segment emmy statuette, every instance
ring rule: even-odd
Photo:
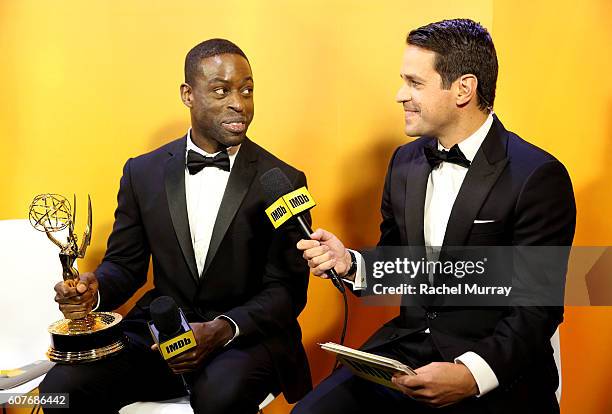
[[[111,312],[91,312],[82,319],[63,319],[51,324],[48,329],[51,336],[51,344],[47,354],[50,360],[59,363],[74,364],[92,362],[114,354],[125,348],[125,338],[119,327],[119,323],[122,319],[121,315]],[[29,219],[31,224],[35,229],[46,233],[47,237],[60,249],[59,256],[62,267],[62,275],[65,284],[75,288],[79,280],[79,273],[74,264],[77,258],[83,258],[86,250],[91,241],[92,215],[91,200],[88,195],[88,220],[80,247],[74,231],[74,225],[76,218],[76,195],[73,202],[73,211],[67,198],[57,194],[42,194],[35,197],[30,206],[29,213]],[[67,229],[66,242],[59,241],[53,234]]]

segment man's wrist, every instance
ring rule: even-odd
[[[344,259],[346,267],[346,273],[340,277],[347,280],[354,281],[356,273],[357,267],[357,263],[355,255],[349,249],[345,249],[345,254]]]
[[[210,322],[216,324],[217,326],[219,341],[220,346],[223,346],[231,340],[234,336],[234,330],[231,323],[225,318],[220,317]]]
[[[469,351],[456,358],[454,362],[458,364],[461,364],[467,368],[476,384],[477,390],[476,396],[479,397],[484,395],[498,387],[499,383],[496,375],[486,361],[476,353],[471,351]]]
[[[466,393],[468,397],[479,395],[480,392],[476,380],[473,375],[469,368],[460,361],[455,364],[463,368],[464,372],[465,383],[467,387]]]

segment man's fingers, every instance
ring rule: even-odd
[[[427,404],[432,404],[433,400],[434,400],[432,390],[423,387],[417,388],[413,388],[407,387],[398,382],[398,378],[393,376],[392,381],[399,389],[402,393],[415,400]]]
[[[69,313],[75,313],[88,312],[91,308],[92,307],[84,304],[62,304],[61,306],[60,304],[60,309],[64,314]]]
[[[310,260],[321,256],[326,254],[331,251],[329,247],[325,245],[320,245],[322,246],[315,247],[304,251],[303,254],[303,258],[306,260]]]
[[[426,380],[423,375],[406,375],[396,374],[393,378],[395,383],[403,386],[408,388],[415,389],[424,388]]]
[[[168,364],[173,371],[189,371],[194,369],[198,366],[197,362],[197,358],[193,358],[182,360],[178,360],[174,358],[167,362]],[[180,355],[182,356],[186,354]]]
[[[193,350],[190,350],[190,351],[180,354],[172,358],[168,361],[169,366],[174,366],[186,363],[192,363],[197,359],[198,355],[197,351]]]
[[[88,307],[80,305],[61,305],[60,307],[60,311],[61,311],[65,314],[70,314],[87,312],[88,311]]]
[[[322,245],[305,250],[302,257],[307,261],[312,273],[316,276],[319,276],[323,278],[328,278],[325,274],[326,271],[332,268],[336,265],[337,261],[333,253],[327,245]]]
[[[207,348],[196,348],[182,354],[176,356],[167,361],[169,366],[174,373],[179,374],[188,372],[192,371],[200,366],[205,357],[209,352]],[[151,348],[156,347],[155,343]]]
[[[181,354],[171,359],[173,365],[189,362],[191,362],[196,359],[197,355],[195,351],[190,351]]]
[[[329,251],[323,254],[319,255],[318,255],[308,260],[308,264],[310,268],[315,268],[324,263],[329,262],[336,259],[336,258],[333,253],[334,252]]]
[[[83,293],[89,289],[93,289],[97,288],[97,279],[94,273],[87,272],[79,275],[79,281],[76,287],[76,289],[79,293]]]
[[[54,289],[57,294],[56,298],[58,297],[64,299],[73,298],[77,296],[93,295],[95,283],[94,285],[89,282],[85,282],[79,281],[76,287],[71,287],[64,282],[60,282],[55,285]]]
[[[55,300],[58,304],[73,304],[77,305],[79,304],[83,304],[93,299],[93,293],[91,290],[87,290],[84,294],[79,294],[67,297],[62,296],[58,294],[56,295]]]
[[[73,319],[71,320],[85,318],[89,313],[89,311],[84,311],[70,312],[62,311],[63,314],[66,319]]]
[[[305,260],[309,260],[313,258],[321,255],[324,254],[330,250],[329,246],[323,245],[319,245],[319,246],[311,248],[308,249],[303,252],[303,257]]]
[[[416,389],[407,387],[403,387],[409,392],[411,397],[420,401],[431,402],[434,398],[435,396],[433,390],[429,388],[422,388]]]
[[[336,236],[332,233],[326,230],[319,228],[318,227],[311,235],[311,239],[316,240],[323,242],[330,240]]]
[[[412,398],[415,398],[412,396],[413,390],[402,385],[396,382],[395,378],[392,378],[392,382],[399,388],[401,392],[408,396]]]
[[[55,292],[60,296],[66,298],[72,297],[77,295],[78,294],[75,288],[71,287],[67,285],[63,282],[58,282],[54,287]]]
[[[78,289],[68,286],[65,282],[60,282],[53,287],[56,292],[55,301],[59,304],[59,308],[66,319],[80,319],[86,317],[90,312],[93,306],[93,291],[86,289],[82,292],[78,292]]]
[[[431,406],[439,406],[440,400],[439,396],[435,389],[428,385],[429,377],[428,375],[409,375],[395,374],[391,381],[406,395],[415,400]]]
[[[201,362],[201,359],[196,357],[196,358],[191,359],[183,361],[175,361],[173,358],[172,362],[169,361],[168,363],[171,369],[176,370],[192,370],[198,367],[200,362]]]
[[[79,282],[76,287],[76,291],[81,294],[87,292],[88,290],[88,285],[82,282]]]
[[[297,244],[297,248],[303,251],[303,258],[307,261],[313,275],[323,278],[328,278],[324,273],[335,267],[338,262],[338,249],[342,248],[342,243],[338,240],[334,234],[319,228],[311,234],[312,240],[300,240]]]
[[[297,243],[296,247],[300,250],[306,250],[311,249],[315,247],[320,246],[320,242],[316,240],[310,240],[302,239]]]
[[[311,272],[316,276],[321,276],[319,277],[327,278],[327,274],[326,276],[325,273],[326,271],[332,268],[336,265],[337,261],[336,259],[332,259],[322,263],[314,268],[311,268]]]
[[[173,373],[178,375],[185,374],[189,373],[195,370],[195,367],[191,367],[189,368],[184,368],[180,369],[172,368],[171,369]]]
[[[322,238],[322,234],[323,230],[319,228],[318,228],[310,235],[311,239],[315,240],[319,240]]]

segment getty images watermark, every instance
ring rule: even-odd
[[[566,273],[570,249],[564,246],[539,246],[519,247],[515,246],[473,247],[379,247],[362,252],[365,274],[360,295],[365,298],[378,297],[376,304],[385,305],[385,300],[395,300],[400,297],[403,305],[468,306],[504,306],[513,305],[556,306],[563,305]]]
[[[476,281],[451,284],[444,282],[437,284],[433,283],[434,278],[445,277],[452,277],[458,279],[473,276],[481,276],[486,274],[487,257],[475,261],[471,260],[446,261],[421,259],[417,261],[399,257],[391,261],[378,260],[372,263],[371,278],[378,279],[393,277],[406,278],[413,280],[419,276],[427,276],[427,282],[422,281],[416,284],[402,282],[397,285],[388,285],[380,282],[372,284],[372,292],[377,295],[406,295],[413,295],[417,294],[424,295],[502,295],[508,298],[513,286],[486,286],[480,281]]]

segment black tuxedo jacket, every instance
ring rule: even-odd
[[[231,346],[258,340],[266,346],[273,358],[283,392],[289,401],[295,401],[311,389],[310,373],[302,342],[297,317],[305,306],[309,272],[295,245],[300,236],[295,226],[290,225],[275,232],[265,213],[266,203],[258,177],[271,168],[278,167],[286,174],[296,188],[307,185],[304,174],[283,162],[248,139],[242,144],[232,168],[215,223],[208,253],[202,275],[198,275],[187,213],[184,175],[185,171],[186,136],[147,154],[128,160],[121,179],[114,225],[103,261],[96,271],[101,299],[100,310],[116,309],[128,299],[145,283],[150,259],[153,265],[154,288],[146,293],[124,319],[124,328],[130,340],[147,348],[153,343],[146,322],[150,320],[149,305],[156,296],[165,295],[173,297],[191,321],[209,321],[222,314],[231,318],[239,327],[240,335]]]
[[[570,246],[574,236],[576,209],[570,177],[562,164],[552,156],[505,129],[496,116],[491,128],[468,171],[452,209],[444,239],[444,246],[502,246],[523,245],[546,246]],[[402,307],[398,317],[387,323],[368,340],[363,348],[370,349],[406,338],[409,334],[429,328],[434,342],[443,359],[450,362],[467,351],[474,351],[489,364],[499,380],[500,386],[480,399],[496,413],[536,412],[540,413],[559,412],[555,396],[558,380],[550,339],[563,318],[563,307],[422,307]],[[424,146],[436,147],[437,142],[434,138],[422,137],[395,150],[387,172],[381,208],[382,216],[380,246],[424,246],[424,209],[427,181],[431,170],[423,151]],[[475,220],[495,220],[489,223],[474,223]]]

